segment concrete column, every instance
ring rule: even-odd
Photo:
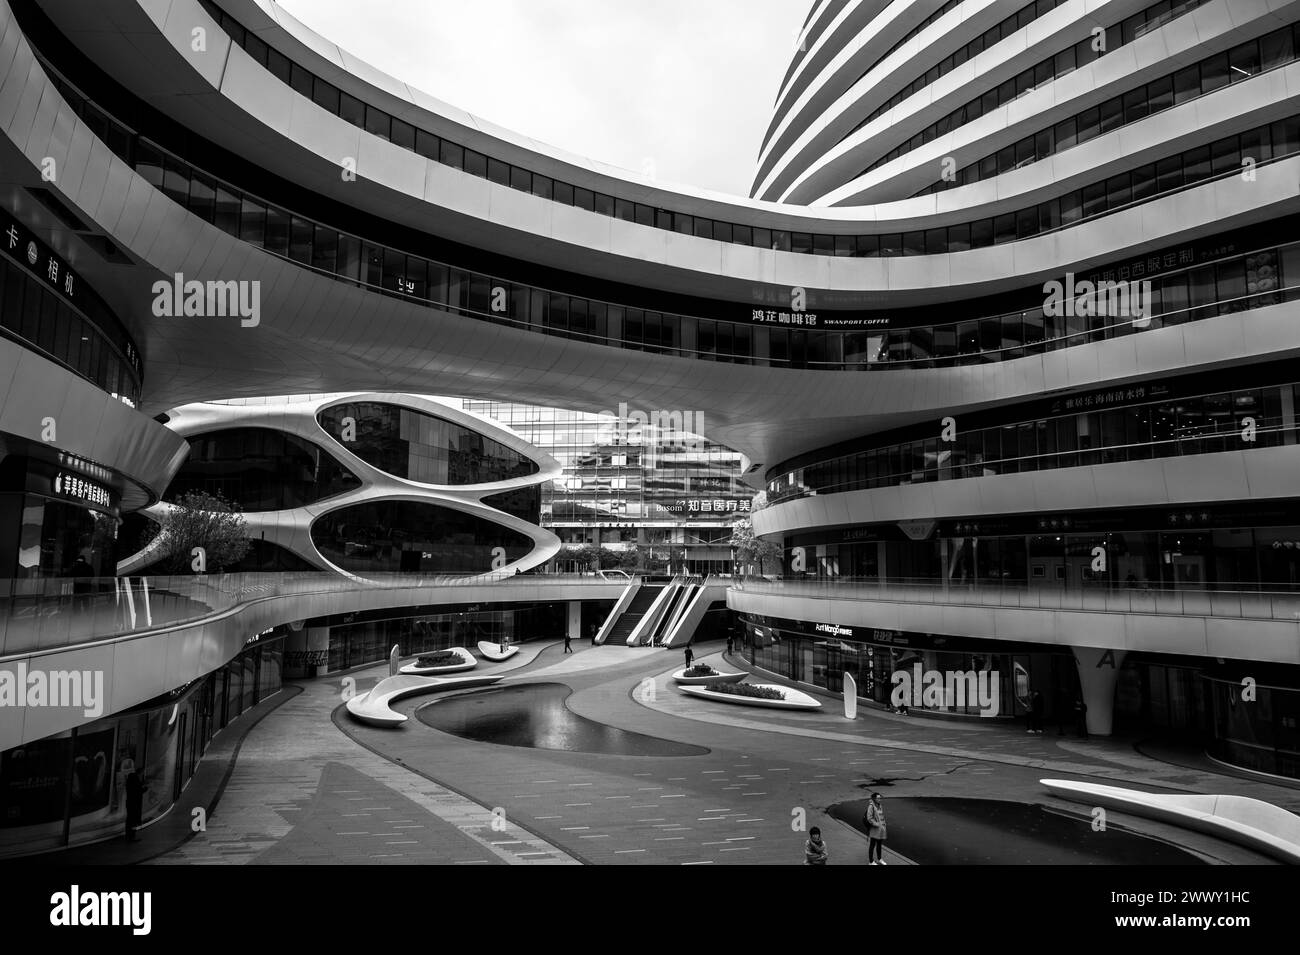
[[[568,601],[567,626],[567,632],[570,638],[575,641],[580,640],[582,635],[581,632],[581,601]]]
[[[1084,701],[1088,708],[1086,720],[1089,735],[1107,736],[1112,735],[1114,696],[1119,670],[1128,651],[1090,647],[1072,647]]]

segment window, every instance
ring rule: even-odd
[[[393,143],[405,149],[415,151],[415,130],[413,126],[401,120],[394,117],[392,121],[391,134]]]
[[[1115,97],[1101,104],[1100,111],[1100,132],[1105,133],[1119,127],[1124,121],[1122,97]]]
[[[504,162],[494,158],[488,157],[487,166],[487,177],[491,182],[502,185],[509,185],[510,167]]]
[[[439,161],[439,142],[438,138],[422,130],[416,130],[416,142],[415,151],[420,155],[434,161]]]
[[[1016,231],[1016,214],[1008,213],[995,217],[993,226],[994,238],[994,244],[1002,244],[1013,241],[1017,238]]]
[[[464,171],[474,176],[481,178],[487,178],[487,160],[485,156],[473,150],[466,149],[464,152]]]
[[[1229,84],[1229,66],[1227,53],[1223,53],[1205,60],[1200,64],[1201,80],[1200,92],[1204,95]]]
[[[441,140],[439,147],[439,161],[444,164],[456,169],[464,169],[465,157],[465,152],[462,147],[446,140]]]
[[[313,101],[319,106],[332,114],[338,115],[340,108],[340,91],[335,87],[317,77],[314,82],[312,94]]]
[[[1238,82],[1260,73],[1261,66],[1259,42],[1252,40],[1229,51],[1229,82]]]
[[[1198,96],[1201,90],[1200,72],[1198,65],[1193,65],[1185,69],[1177,72],[1173,75],[1174,99],[1175,106]]]
[[[391,128],[391,117],[386,113],[368,104],[365,108],[365,130],[385,140],[390,140]]]
[[[1100,127],[1100,109],[1095,107],[1081,113],[1076,117],[1078,142],[1083,143],[1098,135]]]
[[[533,195],[549,200],[553,198],[553,180],[548,177],[533,173],[531,190]]]
[[[518,167],[510,166],[510,179],[509,184],[512,188],[526,193],[532,191],[532,176],[528,171]]]

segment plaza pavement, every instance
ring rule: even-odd
[[[524,653],[506,664],[480,667],[481,672],[504,672],[504,683],[562,683],[572,691],[564,703],[575,714],[613,727],[707,748],[707,754],[683,756],[629,756],[524,748],[471,741],[434,729],[418,720],[417,712],[443,696],[412,697],[393,706],[413,718],[397,730],[363,726],[346,717],[339,689],[346,677],[354,680],[359,693],[387,674],[386,664],[304,683],[245,732],[235,756],[226,743],[227,778],[204,831],[153,850],[157,864],[390,863],[796,864],[802,861],[804,828],[820,825],[829,843],[832,865],[866,862],[866,842],[862,835],[828,815],[829,808],[879,790],[887,801],[900,796],[953,796],[1036,802],[1079,814],[1082,808],[1054,800],[1037,781],[1051,775],[1180,792],[1234,792],[1300,809],[1300,789],[1175,765],[1139,754],[1129,743],[1024,734],[1023,728],[973,721],[966,724],[862,710],[848,722],[829,697],[818,714],[768,711],[709,703],[677,692],[668,675],[680,665],[681,656],[656,648],[590,647],[584,640],[565,656],[558,645],[526,644]],[[1267,862],[1261,855],[1209,837],[1145,820],[1111,814],[1112,824],[1183,846],[1210,862]],[[169,816],[171,833],[159,828],[156,840],[182,838],[173,831],[188,817],[190,804],[209,805],[193,784]],[[107,857],[119,848],[89,846],[60,855],[95,862],[97,848]],[[698,648],[702,660],[731,668],[743,662]],[[886,853],[892,865],[908,861],[893,851]],[[760,672],[755,679],[784,682]]]

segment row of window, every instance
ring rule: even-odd
[[[769,502],[819,493],[834,493],[907,484],[1275,446],[1296,443],[1295,407],[1300,406],[1300,384],[1286,384],[1112,408],[958,432],[954,441],[944,442],[937,436],[846,455],[788,472],[768,483]]]
[[[443,164],[538,197],[643,225],[723,242],[809,254],[855,256],[858,239],[871,237],[838,236],[765,229],[683,214],[589,190],[506,163],[417,128],[395,116],[364,103],[318,77],[271,48],[209,2],[208,10],[237,43],[271,72],[328,111],[381,138]]]
[[[954,179],[936,182],[916,195],[927,195],[1001,175],[1088,141],[1093,138],[1233,83],[1238,82],[1293,61],[1300,27],[1299,23],[1248,42],[1083,111],[1049,128],[1027,137],[957,171]]]
[[[855,84],[922,31],[956,7],[963,0],[948,0],[914,27],[871,63],[850,86]],[[797,98],[796,91],[792,91],[777,106],[760,149],[766,149],[773,131],[792,106]],[[1035,18],[1035,6],[1041,6],[1050,10],[1066,0],[1032,0],[1020,13],[1028,13],[1025,23]],[[1019,19],[1018,14],[1014,14],[987,32],[994,36],[993,43],[998,37],[1000,26],[1009,25],[1008,35],[1016,30]],[[763,164],[759,171],[759,176],[765,176],[778,157],[772,154]],[[805,75],[798,86],[800,92],[813,77]],[[792,135],[793,130],[787,130],[786,136]]]
[[[1132,332],[1132,323],[1112,316],[1055,322],[1037,310],[957,323],[885,332],[844,332],[747,325],[617,305],[525,286],[378,246],[263,203],[197,171],[141,140],[136,149],[139,173],[190,211],[241,239],[321,271],[395,295],[558,336],[588,339],[635,349],[725,361],[759,361],[778,365],[856,367],[884,362],[948,360],[952,363],[995,360],[989,349],[1017,349],[1072,338],[1070,344]],[[1128,173],[1022,212],[943,229],[871,237],[861,251],[881,255],[934,254],[946,248],[977,248],[1071,222],[1144,197],[1156,186],[1161,192],[1238,163],[1242,144],[1231,138],[1232,148],[1190,150],[1191,164],[1176,156],[1164,164]],[[1153,290],[1152,309],[1168,325],[1212,316],[1221,301],[1225,312],[1274,303],[1277,294],[1276,269],[1271,284],[1246,283],[1247,259],[1242,256],[1221,265],[1218,280],[1213,266],[1194,274],[1165,275]],[[1272,157],[1300,150],[1300,120],[1288,120],[1267,129]],[[505,311],[493,311],[494,288],[504,291]],[[1245,302],[1242,297],[1266,292],[1274,296]],[[1242,138],[1255,151],[1264,138]],[[1030,353],[1028,349],[1001,354],[1005,358]]]
[[[1040,0],[1029,5],[973,39],[900,90],[876,108],[851,131],[842,140],[958,67],[1015,33],[1034,20],[1061,5],[1066,0]],[[1143,34],[1148,30],[1144,23],[1129,25],[1128,31],[1121,28],[1121,33],[1133,34],[1136,26],[1141,24]],[[878,65],[879,60],[861,74],[858,81],[865,77]],[[1075,45],[1074,49],[1093,43],[1090,38]],[[1131,17],[1129,21],[1144,21],[1143,13]],[[1169,8],[1169,0],[1164,0],[1163,7]],[[1105,52],[1104,47],[1098,56]]]
[[[194,214],[241,239],[324,272],[392,294],[563,337],[585,338],[635,349],[747,363],[854,368],[898,361],[934,365],[984,362],[1134,331],[1129,320],[1095,319],[1078,328],[1056,327],[1038,311],[888,332],[849,332],[747,325],[621,306],[510,283],[369,243],[258,200],[197,169],[139,137],[109,137],[141,175]],[[864,237],[835,237],[835,251],[866,256],[915,255],[982,246],[1058,227],[1147,196],[1229,169],[1242,155],[1262,153],[1266,132],[1270,159],[1300,150],[1300,122],[1287,120],[1211,147],[1208,165],[1197,151],[1123,175],[1022,212],[942,229]],[[1245,304],[1240,297],[1265,290],[1230,280],[1217,290],[1214,279],[1195,278],[1188,289],[1186,273],[1181,279],[1169,275],[1170,293],[1157,284],[1154,311],[1170,324],[1276,301],[1276,294]],[[65,95],[87,114],[95,108],[60,79]],[[506,291],[506,311],[493,311],[494,288]],[[1203,307],[1223,302],[1223,309]]]
[[[1120,30],[1120,43],[1113,47],[1108,45],[1107,36],[1087,38],[990,89],[942,118],[872,163],[861,174],[869,172],[1012,101],[1098,59],[1102,56],[1129,43],[1153,29],[1198,7],[1206,0],[1187,0],[1171,5],[1169,0],[1163,1],[1124,21]],[[877,109],[844,137],[841,142],[903,100],[898,98]]]
[[[108,393],[120,396],[135,404],[139,401],[140,381],[135,370],[100,327],[68,304],[66,300],[34,278],[32,274],[6,259],[0,258],[0,326],[8,333],[39,349],[55,360]]]
[[[1158,515],[1133,516],[1121,512],[1105,523],[1114,529],[1072,533],[1052,525],[1035,534],[982,529],[971,533],[940,534],[924,540],[871,540],[849,543],[836,540],[842,529],[826,534],[826,543],[812,543],[800,537],[807,572],[793,571],[792,548],[787,546],[782,556],[785,577],[849,578],[918,584],[962,584],[982,587],[1153,590],[1254,590],[1296,592],[1300,589],[1300,549],[1295,548],[1296,525],[1251,526],[1246,522],[1209,529],[1168,528],[1144,524]],[[1198,511],[1195,516],[1218,524],[1223,518],[1218,507]],[[1098,547],[1106,554],[1105,570],[1093,570]]]
[[[832,0],[824,6],[816,24],[809,31],[808,26],[814,10],[818,9],[818,3],[813,3],[798,39],[798,44],[779,86],[774,105],[779,106],[783,98],[788,98],[786,88],[799,65],[811,51],[815,43],[824,31],[827,25],[835,23],[840,11],[846,4],[848,0]],[[945,7],[956,5],[949,0]],[[767,134],[771,134],[771,126]]]

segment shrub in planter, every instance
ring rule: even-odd
[[[684,671],[684,677],[697,677],[718,675],[718,671],[706,664],[696,664]]]
[[[760,699],[775,700],[785,700],[785,695],[776,689],[741,682],[732,684],[721,684],[708,688],[713,692],[717,692]]]
[[[460,664],[465,662],[460,654],[454,653],[448,650],[445,650],[419,656],[416,662],[417,666],[421,668],[446,666]]]

